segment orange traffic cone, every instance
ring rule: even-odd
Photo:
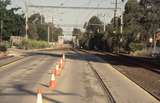
[[[62,67],[64,70],[64,66],[65,62],[63,58]]]
[[[63,59],[60,59],[60,68],[63,69]]]
[[[55,74],[54,73],[56,72],[53,71],[51,76],[51,80],[49,84],[49,88],[54,89],[56,87]]]
[[[58,65],[57,63],[55,72],[56,76],[59,76],[60,75],[60,71],[59,64]]]
[[[36,103],[43,103],[42,98],[42,91],[43,90],[39,89],[37,91],[37,99]]]

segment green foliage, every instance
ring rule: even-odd
[[[10,5],[11,1],[9,0],[1,0],[0,3],[0,22],[1,22],[3,27],[2,28],[2,38],[5,40],[9,40],[9,37],[12,35],[20,35],[24,34],[24,29],[25,29],[24,27],[25,23],[24,14],[19,14],[15,13],[21,8],[14,8],[8,9],[8,5]]]
[[[48,37],[47,31],[48,33],[47,29],[47,25],[37,25],[36,28],[37,26],[37,30],[38,40],[42,40],[47,41]]]
[[[6,46],[4,45],[0,45],[0,51],[2,52],[6,52],[7,50]]]
[[[130,42],[138,41],[136,40],[143,42],[147,40],[151,37],[152,37],[155,32],[160,26],[160,17],[159,19],[160,13],[160,7],[159,9],[160,4],[153,0],[153,1],[150,0],[149,4],[148,2],[147,4],[146,0],[140,0],[140,3],[137,2],[137,0],[128,0],[128,1],[125,7],[124,20],[124,33],[128,35],[125,36],[128,36],[133,35],[130,37],[132,41]],[[141,35],[139,37],[141,38],[137,39],[137,35]]]
[[[74,28],[72,34],[73,36],[77,36],[81,34],[81,30],[77,28]]]
[[[145,0],[140,0],[140,3],[137,2],[137,0],[128,0],[128,2],[126,3],[124,15],[124,32],[123,37],[125,41],[123,42],[126,48],[124,49],[127,49],[131,45],[133,45],[129,43],[134,43],[138,42],[142,43],[146,42],[147,43],[150,37],[152,37],[157,28],[159,28],[160,26],[159,19],[160,21],[159,14],[160,14],[158,9],[159,7],[150,0],[151,5],[146,3],[146,5],[144,1]]]
[[[36,49],[45,48],[49,47],[49,44],[45,41],[40,41],[29,39],[27,40],[23,40],[21,44],[20,44],[18,48],[31,49]]]
[[[6,48],[11,48],[11,42],[6,41],[2,43],[4,44],[2,45],[5,45]]]
[[[7,45],[3,44],[0,44],[0,51],[2,52],[6,52],[7,50]]]
[[[133,35],[129,38],[133,38],[131,40],[135,41],[134,40],[136,39],[136,35],[139,33],[141,33],[142,36],[144,32],[143,24],[141,24],[142,21],[140,20],[143,20],[144,16],[144,10],[139,4],[136,0],[129,0],[126,5],[125,7],[124,20],[124,33],[128,35],[125,36],[128,36]]]
[[[130,50],[134,52],[137,51],[143,50],[144,46],[144,44],[142,43],[130,43],[129,48],[130,46]]]
[[[53,25],[55,24],[50,23],[46,23],[45,20],[44,16],[39,14],[40,13],[38,13],[31,15],[29,18],[29,37],[30,39],[41,40],[47,41],[48,39],[48,25],[50,29],[49,35],[50,33],[50,42],[54,42],[58,40],[58,36],[62,36],[63,35],[63,31],[62,28],[57,28]]]
[[[86,30],[86,32],[84,33],[80,33],[82,34],[78,36],[80,44],[83,48],[92,49],[96,49],[94,48],[99,49],[103,48],[102,47],[102,39],[104,32],[103,33],[103,28],[102,21],[96,16],[92,16],[94,17],[91,17],[89,21],[84,26]],[[80,32],[78,30],[74,30],[73,33],[76,34],[76,32]]]
[[[86,32],[81,34],[79,37],[80,45],[86,48],[91,49],[95,49],[95,48],[108,50],[113,52],[121,50],[132,51],[138,51],[143,49],[144,47],[144,43],[146,46],[150,37],[153,37],[153,35],[157,29],[158,28],[160,28],[160,3],[156,0],[150,0],[150,3],[146,2],[147,3],[142,2],[148,0],[140,0],[140,3],[136,0],[128,0],[125,6],[125,10],[123,16],[124,26],[123,30],[123,34],[121,34],[120,30],[121,22],[120,17],[116,17],[112,19],[110,23],[106,25],[106,29],[104,33],[103,31],[103,27],[101,24],[103,24],[101,20],[97,17],[95,16],[91,17],[89,21],[84,24],[84,28],[86,29]],[[92,24],[99,24],[101,25],[90,25]],[[157,45],[159,44],[158,42]]]
[[[101,20],[96,16],[92,16],[94,17],[91,17],[86,28],[87,33],[88,32],[92,32],[94,34],[98,32],[100,32],[104,29],[102,28],[103,26]],[[95,26],[95,24],[96,24],[96,25]],[[98,24],[100,25],[97,25]]]
[[[8,50],[6,49],[11,47],[11,43],[7,41],[3,41],[5,42],[1,42],[0,45],[0,51],[5,52],[7,51]]]

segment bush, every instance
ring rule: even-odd
[[[40,41],[28,39],[29,40],[23,40],[19,46],[18,44],[18,48],[27,49],[38,49],[45,48],[49,47],[49,46],[48,42],[44,41]]]
[[[144,44],[142,43],[131,43],[129,46],[129,47],[132,52],[139,51],[143,50],[144,46]]]
[[[6,52],[7,50],[7,46],[3,44],[0,44],[0,51],[2,52]]]
[[[9,49],[11,47],[11,43],[7,41],[3,41],[0,45],[0,51],[2,52],[6,52],[8,47]]]

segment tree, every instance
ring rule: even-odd
[[[72,32],[73,37],[74,36],[77,36],[81,34],[81,30],[77,28],[74,28]]]
[[[34,13],[36,14],[31,15],[28,20],[29,28],[28,32],[29,30],[29,35],[28,33],[29,37],[29,38],[37,40],[47,40],[47,31],[46,24],[44,24],[45,22],[45,20],[43,16],[38,13]]]
[[[130,45],[135,43],[144,45],[147,44],[149,37],[151,37],[160,26],[160,7],[159,9],[160,4],[159,0],[133,0],[128,0],[125,6],[125,11],[123,15],[124,17],[124,30],[123,34],[120,33],[120,29],[121,23],[120,17],[118,17],[112,18],[111,22],[110,23],[106,25],[106,29],[105,33],[101,32],[103,31],[102,23],[103,24],[99,18],[95,16],[91,17],[89,21],[84,24],[84,28],[86,28],[86,32],[81,34],[79,37],[81,42],[79,43],[85,47],[90,49],[94,49],[96,48],[101,49],[105,48],[106,50],[113,51],[119,51],[120,45],[126,50],[130,50]],[[123,3],[124,0],[122,0]]]
[[[24,14],[16,14],[17,11],[21,9],[19,8],[13,8],[9,9],[7,8],[9,4],[10,6],[11,2],[10,0],[1,0],[0,3],[0,18],[1,24],[3,27],[1,32],[3,36],[3,39],[8,40],[10,39],[8,38],[12,35],[21,35],[21,37],[24,33],[24,25],[25,23],[24,20],[25,22],[24,18]]]
[[[53,36],[53,41],[57,41],[58,40],[58,36],[63,36],[63,29],[61,28],[54,28],[53,31],[52,36],[53,34],[52,38]]]
[[[48,25],[37,25],[37,29],[38,39],[36,40],[42,40],[47,41],[48,39],[48,30],[47,32],[48,28]]]
[[[29,17],[29,36],[31,39],[42,40],[43,40],[47,41],[48,39],[48,26],[50,30],[50,38],[49,36],[50,40],[48,41],[53,42],[54,42],[58,40],[58,36],[62,36],[63,35],[63,31],[62,28],[56,28],[54,24],[52,23],[46,23],[45,20],[44,16],[38,13],[36,13],[32,15]]]
[[[80,45],[88,49],[101,49],[102,47],[102,41],[101,41],[103,36],[103,32],[102,34],[103,29],[102,22],[97,16],[92,16],[94,17],[91,17],[89,21],[87,21],[89,22],[84,24],[84,28],[86,28],[86,29],[85,33],[82,33],[79,37]],[[76,32],[77,32],[77,30],[73,31]]]
[[[146,46],[149,41],[149,38],[152,37],[152,36],[155,32],[160,26],[160,22],[159,24],[160,18],[159,19],[160,13],[160,7],[159,9],[160,4],[159,0],[140,0],[140,2],[138,2],[135,0],[129,0],[126,5],[125,7],[124,20],[124,31],[126,48],[129,48],[130,43],[144,43]]]
[[[145,38],[144,32],[144,28],[143,24],[144,16],[145,12],[143,7],[141,6],[137,0],[129,0],[126,4],[125,8],[124,17],[124,31],[123,38],[124,36],[123,41],[124,39],[123,43],[125,43],[125,48],[128,49],[130,44],[130,43],[135,42],[139,42],[143,41],[140,39],[142,38],[140,37]]]
[[[91,17],[86,28],[87,33],[88,32],[93,32],[91,33],[95,34],[99,32],[103,31],[103,28],[101,20],[96,16],[92,16],[94,17]]]

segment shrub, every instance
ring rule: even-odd
[[[4,44],[2,45],[5,45],[6,48],[11,48],[11,42],[6,41],[2,43]]]
[[[0,51],[2,52],[6,52],[7,50],[7,46],[3,44],[0,44]]]
[[[129,46],[129,47],[132,52],[139,51],[143,50],[144,46],[144,44],[142,43],[131,43]]]
[[[49,47],[49,46],[48,42],[44,41],[40,41],[29,39],[27,40],[23,40],[21,44],[17,46],[19,47],[17,48],[28,49],[37,49]]]
[[[11,47],[11,43],[7,41],[2,41],[4,42],[0,43],[0,51],[2,52],[6,52],[8,47],[9,49]]]

